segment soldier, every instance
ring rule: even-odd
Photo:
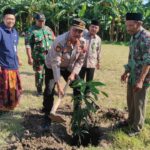
[[[15,17],[15,13],[14,9],[10,8],[8,8],[4,10],[3,15],[3,22],[0,26],[0,112],[7,111],[5,110],[10,110],[14,109],[17,105],[19,101],[22,90],[19,73],[18,68],[20,63],[19,60],[17,47],[19,38],[18,33],[14,27],[16,19]]]
[[[128,63],[125,67],[125,71],[121,77],[121,81],[125,82],[128,78],[127,93],[127,103],[129,114],[128,116],[128,120],[120,123],[120,125],[125,126],[130,125],[131,129],[128,133],[129,136],[133,136],[139,134],[144,125],[145,113],[146,96],[148,89],[149,84],[150,86],[150,32],[146,30],[142,27],[142,14],[140,13],[127,13],[126,16],[126,25],[127,31],[131,36],[130,45],[130,49]]]
[[[53,106],[54,98],[54,87],[53,80],[54,80],[56,84],[58,89],[58,93],[63,96],[63,88],[60,81],[61,74],[65,80],[66,81],[70,80],[74,81],[76,77],[79,73],[84,61],[85,53],[85,40],[81,37],[82,33],[85,28],[85,24],[82,20],[78,19],[74,19],[73,23],[69,31],[57,37],[53,43],[51,48],[48,52],[48,54],[45,61],[46,62],[45,75],[45,83],[44,100],[43,105],[45,112],[45,117],[44,128],[48,128],[50,125],[51,121],[48,117]],[[74,95],[78,95],[80,91],[74,90]]]
[[[92,81],[94,76],[95,68],[99,69],[100,67],[101,45],[101,39],[97,34],[99,31],[99,24],[97,20],[92,20],[90,25],[89,27],[89,31],[84,31],[84,34],[83,35],[86,40],[86,45],[87,43],[88,47],[85,59],[84,64],[80,72],[80,76],[83,80],[86,76],[86,82],[91,81]],[[85,93],[86,92],[85,94],[87,94],[91,91],[90,90],[87,86]]]
[[[44,65],[45,57],[55,37],[53,32],[49,27],[45,25],[45,19],[46,21],[44,14],[38,13],[37,13],[35,17],[35,22],[36,24],[32,26],[26,34],[25,38],[25,42],[26,50],[28,58],[28,64],[33,65],[33,69],[35,72],[35,83],[37,90],[37,94],[40,95],[42,94],[42,90],[44,71]]]

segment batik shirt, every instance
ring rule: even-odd
[[[133,86],[138,81],[142,72],[143,65],[144,66],[150,65],[150,32],[146,30],[143,28],[141,28],[139,32],[133,36],[131,37],[130,44],[130,50],[129,54],[128,63],[129,64],[125,65],[125,70],[130,73],[129,80],[129,84],[130,82]],[[149,71],[145,79],[144,84],[145,86],[149,85],[150,81],[150,71]]]
[[[96,68],[96,65],[99,64],[100,64],[101,52],[101,38],[97,35],[96,35],[93,37],[91,37],[90,33],[87,31],[85,31],[83,35],[83,36],[86,40],[87,51],[86,54],[84,64],[83,66],[87,68]]]

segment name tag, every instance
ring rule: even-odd
[[[17,52],[17,48],[15,44],[14,47],[14,51]]]

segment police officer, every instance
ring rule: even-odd
[[[129,114],[128,116],[128,120],[123,122],[122,125],[129,125],[131,126],[131,130],[129,130],[128,134],[129,136],[133,136],[139,134],[144,125],[145,113],[146,96],[148,89],[149,84],[150,86],[150,32],[146,30],[142,27],[142,14],[140,13],[127,13],[126,16],[126,25],[127,31],[131,36],[130,45],[130,49],[128,63],[125,67],[125,71],[121,77],[121,79],[124,83],[128,78],[127,93],[127,102]]]
[[[85,24],[82,20],[78,19],[74,19],[71,27],[69,31],[57,37],[54,41],[49,51],[45,61],[46,62],[45,75],[45,83],[44,100],[43,105],[45,112],[45,117],[44,128],[46,128],[50,125],[51,121],[48,117],[53,106],[54,98],[54,85],[52,81],[54,80],[58,89],[58,94],[63,95],[64,94],[63,89],[63,87],[60,81],[60,77],[63,76],[64,80],[66,81],[70,80],[73,81],[76,79],[76,75],[78,75],[83,64],[85,56],[85,49],[86,51],[85,41],[83,37],[82,39],[82,33],[85,28]],[[78,90],[73,90],[75,95],[79,94]]]
[[[49,27],[45,25],[46,18],[45,18],[44,14],[40,13],[37,13],[35,16],[35,25],[29,28],[28,32],[26,34],[25,38],[25,42],[26,50],[28,58],[28,63],[31,65],[33,65],[33,69],[35,72],[35,83],[37,90],[37,94],[40,95],[42,94],[42,90],[44,71],[44,65],[45,57],[55,37],[53,32]]]
[[[84,64],[80,72],[80,76],[82,79],[86,78],[86,82],[91,81],[93,80],[95,69],[99,69],[100,68],[100,64],[101,48],[101,39],[97,34],[99,31],[99,22],[96,20],[92,20],[90,25],[89,28],[89,32],[87,29],[87,31],[85,30],[83,35],[86,40],[87,48],[88,46],[87,51],[85,59]],[[86,92],[85,94],[87,94],[91,91],[90,90],[87,86],[85,93]]]

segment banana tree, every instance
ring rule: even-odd
[[[150,24],[149,26],[150,18],[150,8],[149,10],[150,6],[150,0],[148,3],[144,5],[144,11],[145,9],[144,14],[144,27],[148,29],[149,31],[150,29]]]

